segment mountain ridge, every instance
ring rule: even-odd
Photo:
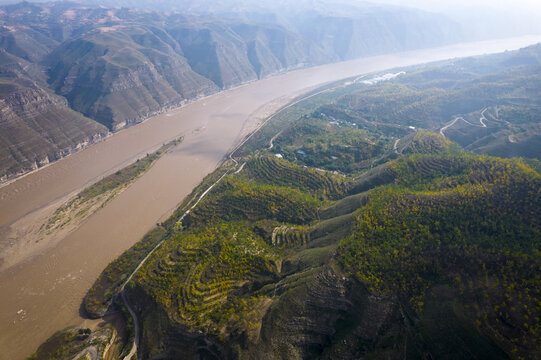
[[[71,109],[100,124],[93,127],[81,127],[86,138],[94,138],[101,133],[103,124],[110,131],[117,131],[167,109],[220,90],[289,70],[363,56],[445,44],[462,39],[448,31],[452,23],[411,10],[398,27],[389,24],[397,19],[397,10],[373,11],[368,14],[343,17],[315,12],[299,17],[299,27],[257,19],[231,19],[209,15],[166,13],[118,8],[94,7],[71,3],[23,3],[0,7],[0,42],[4,54],[9,55],[12,64],[0,63],[0,79],[26,79],[34,82],[34,86],[58,98],[63,97]],[[42,153],[32,153],[31,147],[39,148],[43,138],[27,142],[10,143],[11,152],[2,151],[2,157],[8,159],[9,165],[0,167],[0,178],[6,181],[34,168],[13,155],[12,152],[27,152],[33,163],[41,164]],[[345,22],[370,24],[371,33],[351,26],[342,29],[341,24]],[[12,71],[13,63],[24,69],[32,68],[32,72],[26,75]],[[43,124],[39,137],[47,137],[52,124]],[[427,28],[433,28],[431,39],[419,35]],[[9,133],[5,118],[0,118],[3,133]],[[61,148],[59,154],[70,153],[65,145],[52,144]],[[52,159],[58,158],[48,150],[47,156]],[[385,36],[376,38],[380,28]],[[405,33],[413,40],[405,41]]]

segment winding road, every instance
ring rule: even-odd
[[[484,115],[484,114],[488,109],[489,108],[485,108],[481,113],[481,116],[479,120],[482,126],[486,128],[487,126],[483,120],[487,120],[488,121]]]
[[[440,134],[444,137],[446,137],[444,133],[447,129],[453,126],[457,121],[461,120],[466,123],[472,126],[476,127],[480,127],[487,128],[487,124],[483,120],[488,121],[484,115],[484,114],[488,109],[489,108],[485,108],[481,113],[481,117],[479,119],[481,125],[472,124],[472,123],[466,120],[461,116],[455,118],[452,122],[445,126],[440,129]]]

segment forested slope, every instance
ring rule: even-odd
[[[443,151],[437,153],[404,155],[386,164],[392,177],[391,181],[358,194],[341,190],[340,186],[353,190],[355,178],[345,180],[322,173],[318,183],[311,169],[294,167],[286,161],[264,157],[248,160],[252,165],[236,175],[231,175],[188,216],[137,274],[129,299],[136,304],[143,326],[142,354],[145,358],[159,353],[174,356],[201,355],[206,358],[240,358],[265,357],[292,358],[425,357],[489,356],[493,358],[530,358],[538,356],[539,280],[541,226],[537,214],[541,204],[541,176],[523,162]],[[315,199],[326,193],[341,200],[319,203]],[[274,185],[263,185],[270,176],[279,182]],[[353,207],[351,198],[358,199]]]
[[[405,154],[358,175],[337,175],[327,170],[300,166],[271,155],[247,156],[243,170],[226,176],[182,221],[177,221],[181,209],[162,226],[163,245],[146,261],[126,290],[143,328],[139,354],[144,357],[261,358],[392,358],[445,357],[534,358],[539,355],[539,298],[541,226],[537,214],[541,204],[541,175],[520,160],[507,160],[467,153],[439,135],[423,131],[403,144]],[[370,180],[371,174],[385,174],[378,183]],[[87,300],[99,299],[99,293],[93,292]]]

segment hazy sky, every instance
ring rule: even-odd
[[[489,8],[495,12],[508,13],[512,15],[524,14],[525,15],[537,15],[541,16],[541,0],[323,0],[329,3],[335,2],[340,3],[348,2],[355,3],[370,2],[374,3],[398,5],[402,6],[419,8],[434,12],[443,12],[448,14],[459,13],[464,10],[480,7]],[[276,0],[237,0],[246,3],[260,4],[263,2],[274,3]],[[157,5],[161,2],[170,3],[175,0],[147,0],[148,3]],[[23,0],[0,0],[0,4],[21,2]],[[100,0],[73,0],[77,2],[85,2],[99,4]],[[206,1],[210,3],[220,2],[220,0],[194,0],[200,3]],[[27,0],[31,2],[56,1],[58,0]],[[131,2],[128,0],[120,0],[121,6]],[[111,0],[102,0],[102,1],[108,5],[115,2]],[[299,0],[278,0],[279,1],[288,1],[294,4]],[[146,0],[138,0],[134,3],[140,3]],[[189,3],[189,0],[183,0]]]
[[[337,2],[342,2],[346,1],[355,2],[364,2],[383,3],[420,8],[433,11],[450,10],[454,10],[462,8],[468,8],[480,6],[488,7],[497,10],[507,10],[518,9],[529,12],[532,11],[541,13],[541,0],[337,0]],[[15,3],[23,0],[0,0],[0,4],[5,3]],[[92,3],[99,3],[99,0],[86,0]],[[29,0],[30,2],[35,1],[55,1],[53,0]],[[249,0],[256,4],[262,0]],[[151,3],[161,1],[159,0],[147,0]],[[296,0],[289,0],[294,4]],[[211,2],[220,0],[207,0]],[[85,2],[85,0],[75,0],[78,1]],[[334,0],[326,0],[332,3]]]
[[[475,7],[479,6],[488,7],[497,10],[516,10],[541,12],[541,0],[406,0],[370,0],[368,1],[379,3],[386,3],[407,6],[412,6],[434,11]]]

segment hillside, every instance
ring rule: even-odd
[[[49,67],[49,82],[58,94],[65,96],[72,108],[103,124],[112,130],[117,130],[146,118],[166,108],[178,106],[185,100],[215,92],[218,88],[210,81],[192,70],[185,59],[176,53],[174,49],[148,29],[140,27],[127,27],[118,31],[114,27],[107,29],[99,29],[65,42],[52,52],[44,61]]]
[[[471,147],[467,136],[459,143],[450,140],[456,117],[486,116],[473,127],[492,131],[494,139],[508,139],[509,131],[521,131],[528,137],[537,126],[538,46],[508,53],[436,64],[329,84],[277,114],[189,195],[168,220],[161,223],[104,270],[83,301],[84,308],[92,318],[119,310],[127,317],[131,309],[135,314],[128,324],[140,358],[260,359],[445,358],[533,359],[541,357],[539,345],[541,242],[541,176],[537,159],[495,157],[482,154],[484,149]],[[80,342],[67,341],[57,346],[79,348]],[[132,339],[121,346],[125,355],[132,347]],[[138,324],[138,338],[133,332],[133,321]],[[430,93],[434,102],[424,101]],[[47,342],[57,343],[58,336]]]
[[[408,133],[393,147],[394,127],[362,131],[353,123],[309,116],[310,106],[301,104],[309,113],[297,118],[274,138],[276,146],[268,150],[268,142],[238,159],[238,166],[228,163],[207,178],[170,218],[107,268],[84,301],[92,315],[102,315],[113,301],[123,281],[150,248],[159,245],[124,290],[141,326],[138,356],[178,358],[198,356],[205,359],[238,358],[448,358],[477,357],[525,359],[539,357],[539,291],[541,227],[537,214],[541,206],[541,175],[528,165],[536,162],[475,155],[438,134],[424,130]],[[221,179],[195,207],[185,214],[209,185]],[[356,148],[369,150],[365,155],[355,157]],[[305,149],[306,157],[296,149]]]
[[[38,168],[74,152],[104,138],[108,132],[107,128],[71,109],[65,99],[41,87],[36,83],[39,79],[32,80],[32,64],[18,60],[4,50],[0,50],[0,132],[0,182],[4,182],[10,178]]]
[[[446,357],[534,358],[539,355],[537,345],[540,310],[537,302],[541,295],[538,288],[540,260],[537,251],[541,242],[541,224],[536,214],[541,205],[541,176],[522,162],[467,154],[445,140],[437,151],[432,145],[443,138],[427,133],[408,143],[411,155],[403,155],[373,170],[388,173],[388,179],[357,192],[366,175],[346,178],[298,166],[287,161],[265,156],[246,159],[245,169],[238,173],[229,175],[180,222],[177,214],[161,225],[160,237],[165,241],[138,272],[126,291],[141,323],[140,353],[141,357],[261,358],[267,356],[275,358],[391,358]]]
[[[274,15],[230,17],[225,14],[203,13],[185,6],[181,12],[159,12],[98,6],[87,6],[64,2],[40,3],[23,3],[0,7],[0,81],[18,86],[4,85],[0,100],[7,102],[8,112],[0,114],[1,133],[11,139],[2,146],[0,156],[3,160],[0,178],[3,182],[44,164],[45,157],[53,161],[102,138],[108,131],[116,131],[199,97],[288,70],[370,55],[441,45],[463,39],[451,33],[452,22],[438,16],[412,10],[403,13],[400,8],[370,7],[363,11],[364,4],[352,13],[335,13],[322,8],[309,13],[290,13],[288,19],[278,20]],[[19,97],[24,103],[34,103],[46,93],[50,100],[40,102],[40,116],[34,117],[36,105],[22,107],[12,103],[11,97]],[[74,135],[69,142],[55,135],[55,131]],[[17,126],[13,125],[13,112],[17,112]],[[431,29],[429,37],[423,35],[426,29]],[[34,125],[21,125],[33,121]]]
[[[454,61],[419,69],[413,69],[389,82],[384,81],[372,86],[362,88],[343,97],[323,111],[337,118],[349,118],[353,122],[370,125],[376,123],[380,126],[395,126],[431,129],[458,143],[466,149],[475,152],[504,157],[521,156],[540,159],[541,155],[540,118],[541,120],[540,95],[541,46],[535,45],[521,50],[497,55]]]

